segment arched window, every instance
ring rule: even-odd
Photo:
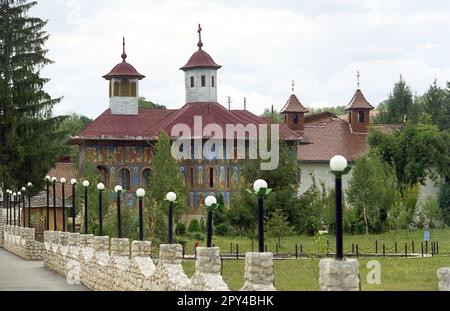
[[[213,75],[211,78],[211,86],[214,87],[215,87],[215,78]]]
[[[131,190],[131,177],[130,172],[128,168],[121,168],[119,171],[119,183],[123,188],[125,190]]]
[[[151,173],[151,169],[147,168],[145,168],[142,172],[142,186],[144,189],[148,189],[150,187]]]
[[[100,165],[96,167],[99,170],[100,174],[101,182],[107,187],[111,186],[110,185],[110,177],[108,168],[104,166]]]
[[[135,97],[136,97],[137,90],[135,89],[137,89],[136,86],[136,81],[135,83],[134,81],[130,83],[130,96]]]
[[[190,87],[193,88],[195,87],[194,78],[192,75],[190,78]]]
[[[120,83],[117,81],[115,81],[114,84],[114,90],[113,92],[114,96],[119,96],[120,92],[119,94],[120,88]]]
[[[293,122],[294,124],[298,124],[299,123],[299,119],[298,114],[294,114],[293,118]]]
[[[203,74],[201,77],[201,87],[205,87],[206,85],[206,78]]]
[[[121,81],[120,86],[120,96],[124,97],[129,96],[130,96],[130,85],[129,80],[125,79]]]

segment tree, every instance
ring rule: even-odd
[[[29,181],[33,182],[35,192],[43,186],[43,176],[48,172],[55,162],[66,150],[64,142],[68,134],[60,129],[60,125],[64,118],[52,116],[52,107],[61,101],[61,98],[53,98],[44,90],[44,86],[50,80],[41,76],[41,69],[52,62],[46,55],[48,51],[43,46],[50,36],[43,30],[48,22],[39,18],[29,16],[28,11],[38,3],[33,1],[19,0],[0,0],[0,7],[0,171],[1,182],[5,185],[22,185]]]
[[[337,107],[332,107],[314,108],[308,108],[309,112],[305,114],[308,115],[315,114],[323,112],[328,112],[333,113],[338,116],[345,115],[347,115],[347,113],[345,109],[347,107],[343,106],[335,106]]]
[[[63,132],[67,133],[69,137],[75,136],[90,123],[92,122],[92,119],[80,114],[76,113],[71,113],[73,114],[68,115],[61,124],[60,128]],[[78,163],[79,155],[79,147],[75,145],[69,147],[69,152],[72,157],[72,163]]]
[[[433,123],[437,125],[441,129],[447,129],[450,127],[449,123],[450,121],[447,114],[448,106],[446,110],[446,94],[444,90],[437,85],[437,80],[435,79],[424,96],[425,108],[425,112],[429,114]]]
[[[272,118],[273,116],[273,122],[276,123],[283,123],[283,117],[280,112],[276,111],[278,110],[273,110],[273,115],[271,109],[266,108],[262,114],[261,117],[268,118]]]
[[[412,186],[418,183],[424,184],[427,178],[436,179],[439,175],[444,176],[449,175],[450,151],[450,132],[440,131],[435,125],[422,123],[415,125],[409,122],[405,128],[396,131],[392,133],[384,133],[376,129],[370,130],[368,139],[370,148],[381,156],[381,159],[393,169],[401,186],[407,185]]]
[[[362,222],[364,226],[364,230],[367,235],[370,232],[381,232],[385,230],[384,226],[387,220],[388,212],[394,204],[400,200],[400,194],[399,194],[395,176],[390,172],[376,155],[372,154],[371,156],[363,155],[357,160],[348,184],[347,195],[347,200],[354,210],[354,217],[357,222]]]
[[[279,165],[277,169],[264,171],[260,170],[260,160],[249,160],[243,164],[243,169],[242,174],[245,180],[241,185],[241,191],[232,194],[230,208],[227,212],[227,218],[231,226],[237,231],[241,233],[247,233],[254,230],[254,225],[256,222],[256,198],[247,192],[247,189],[252,189],[254,180],[261,178],[267,181],[270,187],[274,191],[265,199],[265,209],[267,215],[280,208],[292,226],[299,221],[299,202],[296,195],[300,179],[300,168],[296,156],[296,146],[290,146],[282,139],[279,140]]]
[[[275,211],[270,214],[270,217],[266,217],[265,224],[265,230],[268,236],[273,237],[277,237],[279,246],[281,246],[281,237],[288,236],[293,234],[293,229],[288,222],[287,217],[283,215],[283,213],[280,209],[276,209]]]
[[[157,141],[154,146],[153,161],[152,177],[150,181],[150,187],[152,199],[158,202],[158,206],[166,211],[167,211],[167,204],[164,200],[168,192],[175,192],[177,195],[177,204],[175,205],[174,212],[175,221],[178,222],[178,218],[184,213],[186,206],[186,189],[183,178],[179,172],[178,161],[172,157],[171,150],[171,144],[169,136],[164,130],[159,136]]]
[[[442,220],[442,214],[437,202],[436,198],[429,196],[423,205],[421,213],[422,219],[424,219],[424,225],[429,227],[430,229],[435,228],[438,223]]]
[[[412,93],[410,89],[400,75],[400,80],[395,84],[393,90],[388,99],[385,103],[385,111],[382,110],[379,115],[374,121],[376,123],[403,123],[405,119],[409,118],[409,111],[413,103]]]
[[[441,210],[443,219],[447,225],[450,225],[450,183],[448,177],[441,183],[440,187],[438,199],[439,206]]]
[[[163,105],[156,104],[150,101],[147,101],[144,96],[143,98],[141,95],[138,100],[138,107],[140,108],[157,109],[165,109],[167,108]]]

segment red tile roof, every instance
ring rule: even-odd
[[[367,135],[365,134],[353,134],[350,130],[349,124],[341,119],[335,118],[331,118],[327,120],[329,121],[319,125],[305,124],[304,130],[300,132],[306,140],[310,141],[310,144],[299,145],[297,151],[297,158],[302,161],[319,162],[329,161],[334,155],[341,155],[347,158],[348,161],[355,161],[358,157],[366,152],[368,148],[368,145],[366,141]]]
[[[141,74],[130,64],[123,60],[122,62],[118,64],[107,74],[102,77],[110,81],[113,78],[136,78],[140,80],[144,78],[145,78],[145,76]]]
[[[369,109],[371,110],[375,108],[365,99],[365,98],[361,90],[359,89],[357,89],[352,99],[348,105],[347,104],[346,110],[355,109]]]
[[[194,135],[194,116],[202,116],[202,131],[207,124],[212,123],[218,124],[222,129],[225,135],[226,124],[243,124],[244,126],[250,123],[257,124],[265,124],[269,123],[263,118],[259,117],[248,111],[240,110],[233,110],[229,111],[217,103],[211,102],[209,103],[190,103],[177,110],[167,110],[140,108],[138,115],[112,115],[109,109],[103,113],[76,136],[72,138],[72,143],[82,140],[107,140],[154,140],[163,130],[170,134],[173,127],[178,124],[186,124],[191,130],[192,135]],[[280,134],[287,140],[299,141],[302,137],[282,124],[280,127]]]
[[[215,63],[211,56],[200,47],[191,57],[186,64],[182,67],[179,69],[184,71],[195,68],[204,68],[219,69],[223,66],[221,66]]]
[[[282,108],[281,113],[290,112],[306,113],[309,112],[300,102],[294,93],[289,98],[284,107]]]
[[[326,111],[323,112],[305,116],[304,120],[305,124],[313,124],[317,125],[319,123],[326,123],[330,121],[330,119],[335,118],[337,118],[337,116],[333,113]]]

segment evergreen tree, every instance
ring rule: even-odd
[[[386,110],[381,112],[379,116],[376,118],[375,123],[403,123],[405,119],[409,118],[409,111],[413,103],[413,99],[411,91],[404,81],[400,75],[400,80],[395,84],[392,92],[389,96],[388,100],[385,102]]]
[[[162,132],[159,136],[158,140],[154,146],[153,161],[152,177],[150,181],[150,187],[152,199],[156,201],[161,208],[166,211],[167,209],[167,204],[164,200],[168,192],[175,192],[177,195],[177,203],[174,209],[174,213],[175,221],[178,222],[178,218],[182,215],[186,207],[186,189],[183,178],[179,172],[178,161],[172,157],[171,150],[171,144],[169,136],[166,132]]]
[[[44,86],[50,80],[41,76],[41,68],[53,62],[46,57],[47,50],[43,47],[49,36],[44,29],[47,22],[39,18],[29,16],[28,11],[38,3],[34,1],[18,0],[0,0],[0,174],[1,182],[5,185],[22,185],[29,181],[33,182],[35,191],[44,184],[43,177],[65,151],[64,143],[67,133],[59,128],[64,117],[52,117],[52,107],[59,102],[61,98],[54,99],[44,91]]]
[[[425,110],[431,117],[432,122],[437,125],[440,129],[449,128],[449,121],[447,117],[445,112],[446,96],[444,89],[440,88],[437,84],[437,80],[435,79],[424,96],[425,102]]]
[[[293,234],[293,229],[288,222],[287,217],[283,215],[283,213],[280,209],[276,209],[275,211],[270,214],[270,217],[266,217],[265,224],[265,230],[269,237],[274,237],[278,238],[278,243],[281,247],[281,237],[288,236]]]

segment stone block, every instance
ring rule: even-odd
[[[331,258],[321,259],[319,264],[320,274],[319,284],[322,291],[360,291],[359,265],[358,260],[354,259],[350,259],[338,260]]]
[[[439,290],[442,291],[450,291],[450,268],[448,267],[444,268],[442,268],[438,269],[437,273],[439,281]]]
[[[245,283],[241,291],[272,291],[276,290],[273,284],[274,279],[273,258],[273,254],[269,252],[264,253],[250,252],[246,253],[245,262]]]
[[[129,239],[125,238],[112,238],[110,247],[111,251],[111,256],[122,256],[129,257],[130,253]]]
[[[151,247],[151,242],[149,241],[133,241],[131,245],[131,257],[150,257]]]

